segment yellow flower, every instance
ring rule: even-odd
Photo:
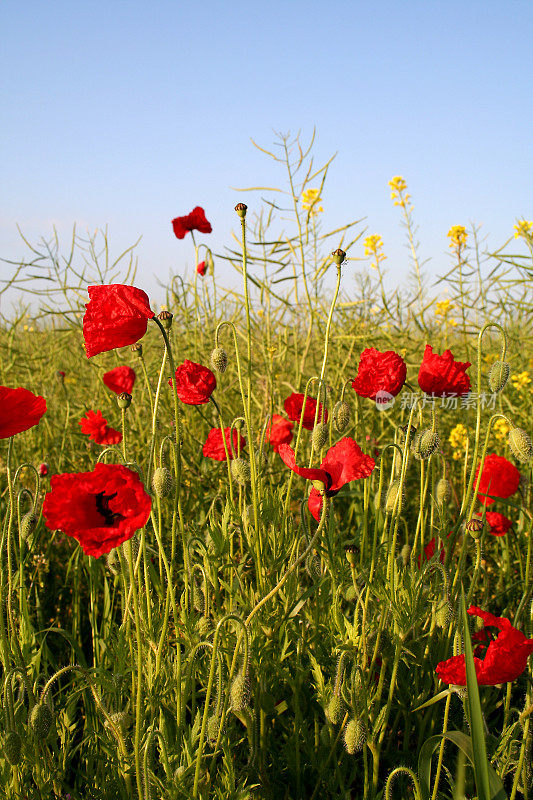
[[[383,246],[382,236],[375,234],[365,237],[364,244],[364,256],[375,256],[375,264],[372,265],[373,268],[377,268],[380,262],[388,257],[382,252]]]
[[[455,450],[452,455],[453,459],[457,461],[458,459],[459,461],[462,457],[462,452],[460,451]]]
[[[439,315],[446,316],[449,311],[455,307],[451,302],[451,300],[447,299],[436,303],[435,315]]]
[[[498,441],[502,441],[506,439],[509,432],[509,425],[506,420],[500,417],[494,423],[492,427],[492,432]]]
[[[405,180],[402,176],[396,176],[389,181],[389,186],[391,189],[391,198],[394,202],[394,205],[400,205],[405,208],[406,208],[411,196],[406,193],[407,188],[407,184]]]
[[[322,205],[318,205],[322,202],[322,200],[319,194],[319,189],[315,188],[308,188],[302,194],[302,206],[304,210],[309,210],[312,215],[323,211]]]
[[[457,326],[458,323],[457,322],[454,318],[450,318],[446,321],[448,325],[453,327]]]
[[[464,449],[466,444],[467,438],[467,429],[461,422],[454,427],[450,433],[448,440],[454,449],[459,450],[459,451]]]
[[[533,222],[522,219],[514,226],[514,238],[522,237],[526,238],[530,237],[533,233]]]
[[[514,388],[519,391],[526,386],[531,383],[531,378],[526,370],[522,372],[517,374],[511,375],[510,381]]]
[[[460,225],[455,225],[450,228],[447,235],[451,241],[449,246],[453,248],[459,249],[466,244],[467,237],[468,235],[464,226]]]

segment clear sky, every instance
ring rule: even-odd
[[[17,235],[16,222],[33,242],[50,234],[54,224],[67,241],[74,221],[81,231],[107,226],[111,248],[117,253],[142,235],[137,283],[150,291],[170,271],[183,273],[192,266],[190,237],[178,242],[169,221],[201,204],[213,226],[213,235],[198,237],[220,251],[237,224],[232,206],[244,199],[252,210],[258,207],[260,195],[241,195],[230,187],[282,184],[283,172],[252,146],[250,137],[269,148],[277,131],[301,131],[306,139],[317,127],[317,162],[338,151],[323,197],[325,228],[365,216],[369,232],[383,235],[390,274],[402,279],[408,264],[398,209],[392,205],[387,181],[398,173],[406,178],[413,201],[423,258],[432,257],[428,269],[433,275],[447,268],[447,231],[452,224],[478,223],[494,248],[506,241],[518,216],[533,219],[533,3],[529,0],[417,0],[241,1],[113,0],[74,3],[61,0],[4,0],[1,8],[2,50],[0,60],[2,107],[0,131],[2,173],[0,255],[14,259],[27,254]],[[230,281],[230,268],[217,264],[220,283]],[[9,276],[8,267],[0,264],[0,278]]]

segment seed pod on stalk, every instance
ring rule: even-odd
[[[491,368],[488,380],[490,390],[494,393],[500,393],[508,382],[510,371],[510,366],[508,363],[499,360],[494,363]]]

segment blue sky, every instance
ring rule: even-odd
[[[533,7],[530,0],[405,1],[387,2],[272,0],[268,3],[207,0],[201,3],[113,0],[84,3],[4,0],[0,13],[3,39],[0,67],[3,100],[0,133],[2,172],[0,256],[19,259],[27,253],[17,235],[16,222],[32,241],[49,235],[54,224],[67,241],[74,221],[81,232],[107,226],[111,250],[117,253],[142,235],[137,283],[150,291],[171,272],[183,273],[193,265],[189,236],[182,242],[174,238],[169,220],[201,204],[215,231],[202,239],[220,251],[236,227],[233,206],[243,198],[255,211],[261,196],[236,192],[230,187],[283,184],[284,172],[251,146],[250,137],[270,148],[276,131],[301,131],[305,140],[317,128],[317,163],[338,151],[323,197],[325,229],[365,216],[369,232],[383,235],[391,278],[401,280],[409,266],[398,210],[391,203],[387,181],[397,173],[406,177],[413,200],[423,258],[430,258],[429,274],[443,273],[448,264],[446,233],[452,224],[480,224],[493,249],[506,241],[518,216],[533,219],[533,91]],[[216,272],[222,284],[235,280],[229,269],[219,261]],[[0,264],[0,278],[8,277],[9,269]]]

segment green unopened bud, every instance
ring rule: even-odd
[[[522,429],[515,427],[510,430],[508,438],[508,442],[510,449],[513,454],[520,462],[525,463],[529,461],[533,454],[533,446],[529,435]]]
[[[328,430],[326,424],[319,423],[313,428],[312,439],[312,445],[315,450],[321,450],[324,446],[327,440]]]
[[[116,549],[112,549],[106,556],[106,565],[110,572],[114,575],[118,575],[120,571],[120,567],[117,554]]]
[[[166,467],[158,467],[154,472],[152,479],[152,487],[154,492],[158,498],[168,497],[172,493],[174,486],[174,480],[171,472]]]
[[[417,428],[414,426],[412,424],[409,433],[409,445],[411,448],[414,444],[417,434]],[[407,435],[407,431],[409,430],[409,426],[407,424],[403,426],[399,426],[398,430],[399,430],[402,435],[404,442]]]
[[[210,744],[215,743],[218,737],[219,730],[220,726],[220,716],[213,714],[208,718],[207,725],[207,738]]]
[[[399,512],[405,500],[405,496],[401,488],[401,484],[400,480],[395,480],[390,484],[385,501],[385,511],[390,514]],[[394,511],[396,507],[396,511]]]
[[[322,498],[325,494],[326,488],[324,483],[322,481],[316,480],[312,480],[311,482],[313,487],[314,487],[321,496]]]
[[[421,433],[417,447],[418,453],[421,459],[429,459],[433,453],[437,450],[440,441],[438,433],[431,429],[427,429]]]
[[[348,562],[351,567],[355,567],[357,559],[358,552],[358,548],[353,544],[346,544],[345,547],[345,552],[346,558]]]
[[[13,766],[18,765],[21,760],[21,755],[22,741],[20,735],[15,731],[10,731],[7,735],[4,744],[4,754],[8,762]]]
[[[266,455],[264,451],[255,450],[255,458],[257,466],[260,471],[264,471],[267,467],[267,463],[268,464]]]
[[[210,275],[214,274],[214,261],[212,253],[210,249],[206,249],[206,255],[205,260],[207,269]]]
[[[326,713],[327,717],[332,724],[339,724],[343,720],[345,712],[345,707],[343,702],[341,698],[334,694],[328,705]]]
[[[496,361],[491,368],[488,380],[490,390],[494,393],[500,393],[506,384],[509,378],[510,370],[510,365],[506,362],[500,361]]]
[[[160,322],[163,328],[167,330],[171,328],[173,317],[172,313],[167,310],[162,310],[157,316],[157,318]]]
[[[342,265],[346,258],[346,252],[339,248],[332,252],[332,257],[336,265],[340,267]]]
[[[244,485],[250,481],[251,475],[251,470],[249,462],[247,460],[240,458],[235,458],[231,463],[231,470],[233,477],[238,484]]]
[[[247,707],[249,699],[249,682],[245,674],[241,671],[233,680],[230,690],[231,711],[238,713],[242,711]]]
[[[247,205],[241,202],[235,206],[235,210],[241,219],[244,219],[246,215],[247,209]]]
[[[132,399],[132,395],[126,392],[121,392],[117,397],[117,402],[120,409],[127,409],[131,405]]]
[[[344,742],[347,753],[351,755],[361,750],[364,744],[365,736],[365,729],[363,724],[360,720],[352,719],[347,724],[344,733]]]
[[[30,724],[37,737],[42,740],[46,739],[50,731],[53,721],[53,714],[51,709],[46,703],[41,701],[34,706],[30,714]]]
[[[448,502],[451,498],[452,492],[452,487],[450,482],[446,478],[442,478],[436,483],[435,493],[437,502],[442,509]]]
[[[211,625],[209,618],[202,616],[198,622],[197,631],[201,640],[206,636],[210,629]]]
[[[38,516],[32,511],[30,511],[22,518],[20,526],[20,531],[22,539],[26,540],[34,531],[37,525],[38,521]]]
[[[336,430],[341,434],[346,428],[350,421],[350,407],[345,401],[339,401],[335,406],[333,410],[333,420]]]
[[[452,613],[448,602],[444,602],[439,608],[436,613],[435,621],[437,626],[442,629],[444,629],[448,626],[452,616]]]
[[[227,370],[228,358],[226,351],[221,347],[215,347],[212,352],[210,358],[212,367],[216,372],[223,373]]]
[[[195,579],[192,586],[192,604],[195,609],[201,614],[203,614],[205,609],[205,599],[204,594],[201,588]]]
[[[478,539],[481,535],[483,530],[484,524],[483,519],[476,515],[471,518],[466,524],[466,529],[474,539]]]
[[[401,557],[402,565],[405,567],[408,563],[412,548],[409,544],[404,544],[401,551],[400,556]]]

